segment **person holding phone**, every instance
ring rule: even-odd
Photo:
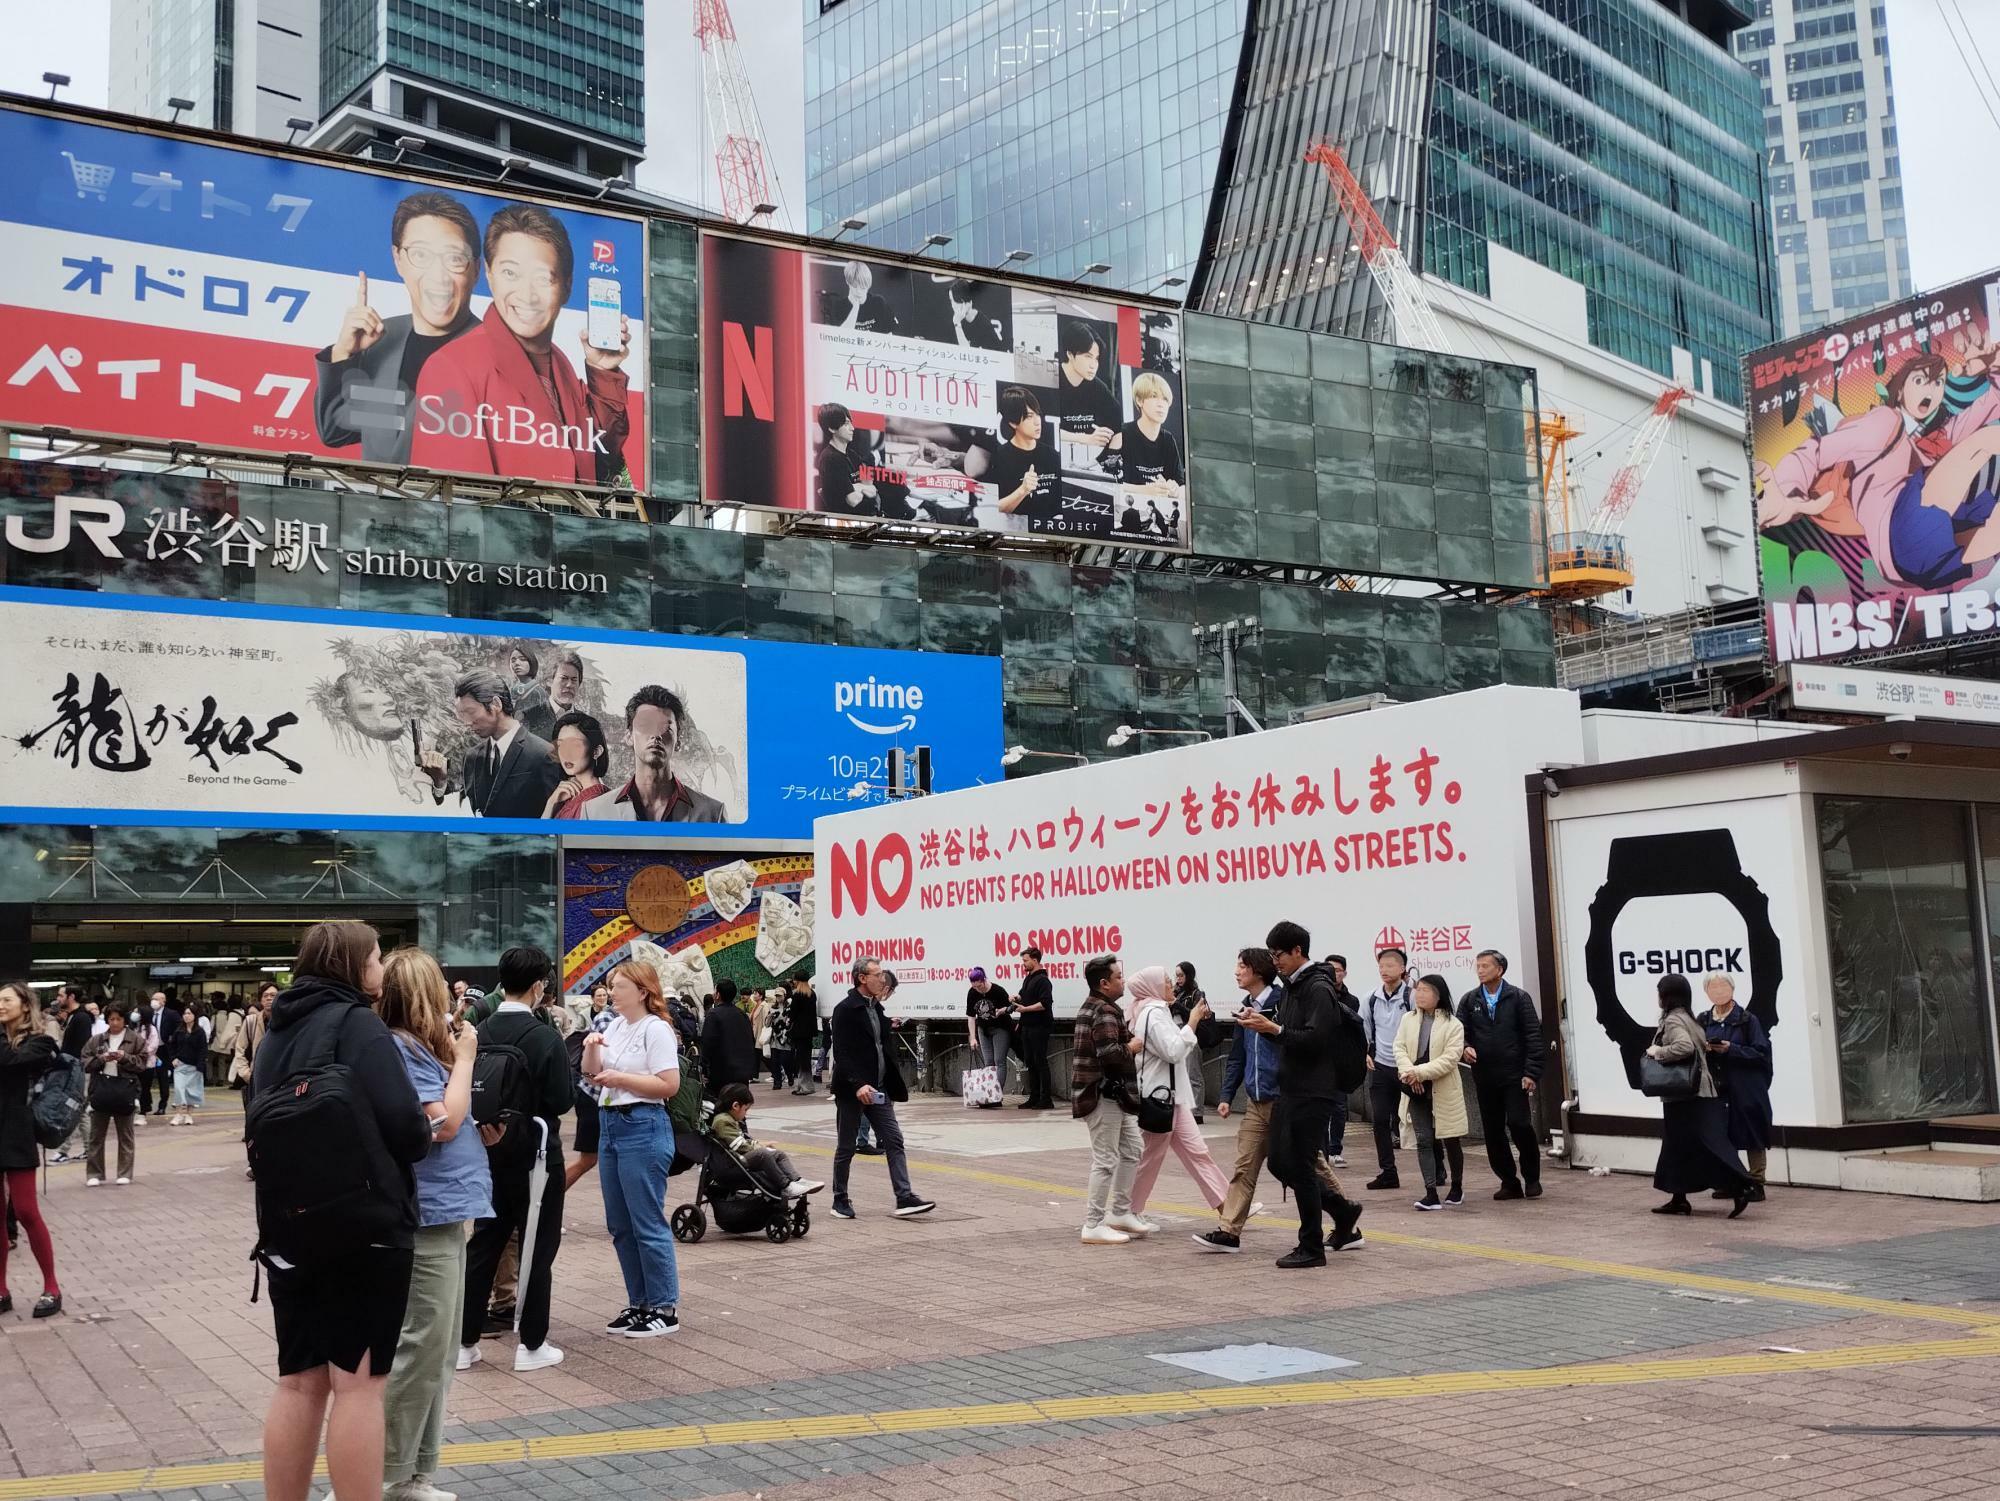
[[[137,1109],[139,1080],[144,1068],[144,1045],[138,1032],[129,1026],[124,1009],[113,1005],[105,1015],[106,1030],[92,1037],[85,1046],[81,1059],[88,1078],[89,1123],[86,1187],[102,1184],[105,1170],[105,1139],[108,1128],[115,1125],[118,1144],[118,1185],[128,1185],[133,1179],[135,1159],[134,1117]]]
[[[1171,1010],[1170,980],[1163,965],[1139,970],[1128,984],[1128,1018],[1134,1034],[1143,1043],[1139,1061],[1138,1095],[1143,1100],[1164,1088],[1173,1092],[1172,1129],[1165,1133],[1147,1133],[1132,1190],[1132,1214],[1142,1217],[1169,1147],[1195,1182],[1211,1209],[1221,1210],[1230,1184],[1210,1155],[1195,1118],[1195,1103],[1200,1097],[1190,1058],[1199,1061],[1198,1030],[1212,1013],[1205,998],[1195,1001],[1185,1024],[1176,1023]]]
[[[1412,1125],[1425,1194],[1414,1206],[1424,1212],[1463,1205],[1464,1152],[1462,1139],[1469,1131],[1459,1064],[1465,1050],[1465,1028],[1453,1015],[1449,989],[1442,975],[1424,975],[1412,989],[1413,1009],[1399,1021],[1394,1047],[1403,1118]],[[1449,1191],[1439,1199],[1446,1159],[1450,1168]]]

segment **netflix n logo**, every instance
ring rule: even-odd
[[[722,360],[722,385],[723,415],[732,418],[743,417],[746,405],[754,419],[767,423],[775,421],[775,335],[768,325],[747,329],[736,321],[723,323]]]
[[[804,256],[789,248],[713,235],[702,236],[701,324],[704,478],[704,500],[804,511],[810,503],[817,431],[805,386],[804,359],[807,335]]]

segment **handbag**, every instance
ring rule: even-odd
[[[961,1089],[964,1106],[972,1108],[1000,1102],[1003,1097],[997,1069],[989,1066],[964,1069],[961,1079]]]
[[[88,1091],[88,1103],[92,1110],[114,1118],[132,1115],[137,1107],[137,1079],[124,1072],[112,1077],[100,1072],[93,1075]]]
[[[1176,1107],[1174,1090],[1170,1084],[1157,1087],[1138,1101],[1137,1123],[1141,1131],[1151,1134],[1169,1134],[1173,1129]]]
[[[1695,1098],[1699,1093],[1701,1062],[1699,1055],[1691,1055],[1685,1059],[1673,1062],[1659,1060],[1649,1054],[1642,1054],[1639,1060],[1639,1087],[1643,1094],[1669,1103]]]

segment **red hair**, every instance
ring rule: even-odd
[[[667,1020],[668,1014],[658,974],[652,966],[635,961],[628,961],[617,966],[607,977],[607,984],[622,974],[643,991],[645,1009],[651,1014]]]

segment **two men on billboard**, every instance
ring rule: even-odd
[[[432,353],[476,325],[468,307],[477,275],[479,234],[475,219],[460,201],[437,191],[410,194],[397,205],[391,224],[392,259],[409,297],[411,313],[384,318],[371,307],[367,273],[357,275],[356,302],[345,311],[335,339],[316,356],[315,419],[320,438],[331,449],[359,446],[364,460],[402,464],[410,461],[413,432],[411,410],[419,375]]]
[[[485,228],[484,251],[491,304],[483,320],[425,364],[417,389],[413,459],[421,467],[591,485],[613,483],[625,466],[628,379],[622,367],[630,348],[630,327],[621,314],[616,341],[582,330],[585,378],[554,345],[554,329],[572,289],[575,259],[568,232],[553,214],[537,205],[514,203],[496,213]]]

